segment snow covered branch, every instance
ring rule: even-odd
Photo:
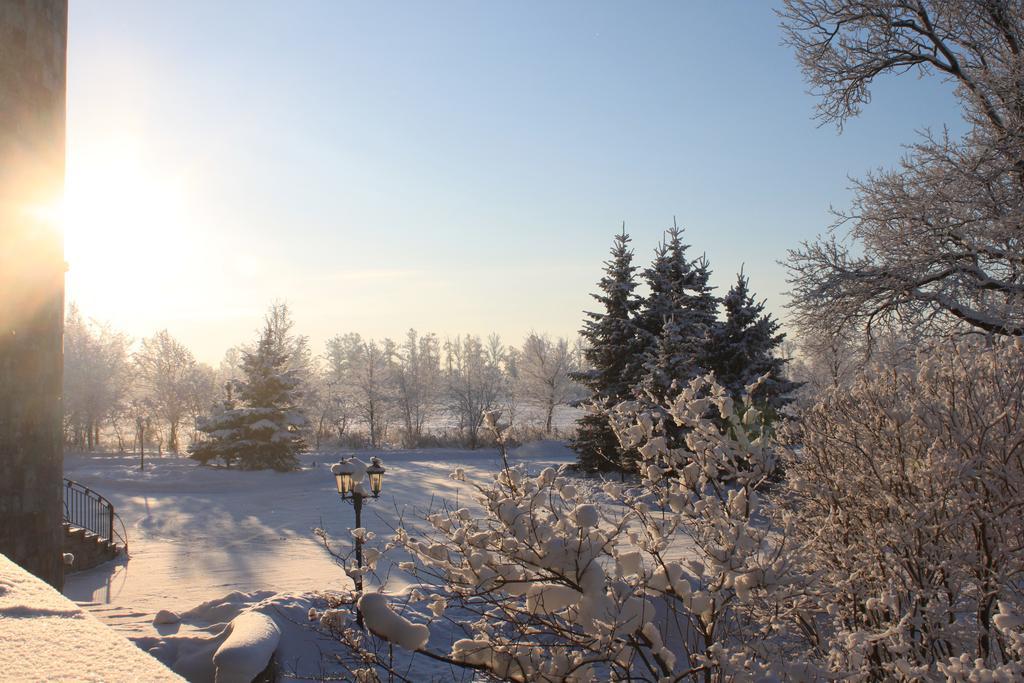
[[[1007,635],[1003,626],[1016,623],[1024,604],[1024,522],[1024,354],[1019,343],[941,345],[921,353],[916,368],[888,369],[865,374],[848,388],[831,390],[785,432],[795,447],[786,459],[787,493],[779,502],[802,544],[796,558],[804,574],[816,576],[815,590],[803,601],[803,610],[821,616],[810,640],[827,645],[829,668],[870,680],[899,678],[968,680],[965,671],[983,681],[995,671],[1014,672],[1007,680],[1021,676],[1018,636]]]
[[[769,670],[768,661],[784,671],[806,670],[784,643],[797,644],[797,636],[785,637],[787,615],[775,616],[795,588],[784,553],[786,532],[772,531],[760,510],[760,491],[775,468],[775,453],[762,432],[760,414],[748,399],[735,408],[727,392],[708,378],[697,378],[665,410],[679,426],[688,429],[687,449],[670,450],[650,414],[635,412],[636,404],[620,404],[612,420],[626,447],[639,447],[642,479],[633,486],[610,482],[592,486],[551,467],[533,475],[521,466],[502,469],[490,483],[475,485],[482,514],[471,508],[447,509],[428,516],[433,531],[414,536],[399,528],[394,541],[416,559],[401,566],[435,589],[431,609],[438,620],[456,614],[467,637],[456,640],[444,657],[483,669],[504,680],[577,681],[612,678],[654,680],[710,676],[752,675]],[[678,556],[680,543],[696,551],[688,560]]]

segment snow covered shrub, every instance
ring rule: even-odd
[[[786,430],[785,437],[795,445],[787,458],[788,490],[781,503],[803,544],[802,571],[819,579],[801,607],[822,619],[806,621],[810,642],[827,657],[828,667],[866,681],[895,679],[1018,680],[1022,676],[1020,622],[1024,598],[1024,358],[1019,338],[1015,343],[940,345],[921,353],[915,370],[886,368],[862,376],[848,388],[833,388]]]
[[[915,367],[883,368],[844,389],[836,388],[782,432],[793,448],[785,454],[787,481],[771,485],[771,504],[762,506],[778,456],[755,400],[757,381],[739,404],[709,376],[690,380],[671,404],[652,414],[631,401],[619,405],[610,418],[623,446],[639,452],[639,479],[627,484],[573,478],[550,468],[538,473],[506,465],[491,482],[475,486],[481,509],[446,509],[428,517],[433,531],[413,537],[400,528],[393,541],[416,559],[401,566],[431,586],[433,615],[460,624],[466,635],[445,652],[429,655],[475,668],[501,679],[540,681],[617,680],[1020,680],[1024,639],[1024,344],[940,346],[922,353]],[[665,435],[668,420],[685,434],[685,447],[671,448]]]
[[[791,603],[795,588],[783,550],[785,534],[771,534],[759,511],[759,488],[774,468],[775,453],[758,434],[759,412],[747,404],[742,423],[726,391],[705,377],[692,380],[668,409],[675,422],[688,428],[688,449],[669,450],[656,420],[635,412],[636,404],[621,404],[612,417],[624,447],[640,449],[642,480],[633,486],[576,479],[550,467],[533,475],[522,467],[504,467],[489,483],[475,486],[482,514],[468,508],[450,509],[429,516],[432,531],[415,537],[400,528],[394,540],[417,560],[401,566],[432,586],[434,615],[461,623],[466,635],[440,656],[509,681],[712,680],[758,678],[773,670],[807,676],[811,672],[787,646],[803,644],[787,631],[787,622],[777,605]],[[729,474],[729,485],[721,484],[722,472]],[[713,412],[728,428],[706,416]]]
[[[768,375],[747,386],[739,403],[709,375],[691,379],[673,401],[656,413],[634,413],[635,404],[621,404],[613,421],[624,447],[639,447],[643,493],[630,503],[643,521],[646,539],[640,538],[639,548],[650,556],[656,569],[645,589],[657,591],[668,578],[671,587],[664,595],[674,620],[686,619],[691,637],[684,644],[692,674],[703,673],[704,680],[727,680],[783,676],[812,679],[820,672],[805,659],[798,640],[799,620],[790,608],[804,586],[792,567],[791,530],[785,520],[774,530],[762,511],[762,492],[777,469],[777,456],[764,416],[755,399]],[[674,581],[681,565],[670,561],[666,553],[680,553],[679,541],[683,539],[693,559],[684,563],[690,574],[687,582],[692,591]],[[673,449],[664,435],[669,427],[684,435],[684,442]]]

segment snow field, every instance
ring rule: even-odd
[[[351,620],[351,605],[335,608],[321,592],[351,590],[351,580],[315,537],[313,529],[324,528],[333,549],[346,555],[352,548],[353,509],[338,498],[330,466],[345,454],[304,453],[301,472],[248,472],[201,467],[184,457],[149,458],[144,472],[132,456],[67,456],[65,475],[96,489],[111,500],[127,526],[131,558],[68,576],[64,593],[191,681],[220,681],[260,672],[274,649],[286,670],[311,678],[322,674],[337,643],[336,631]],[[411,532],[430,526],[420,518],[444,502],[459,507],[473,504],[470,484],[448,478],[453,469],[461,468],[469,481],[485,479],[501,466],[497,451],[432,450],[380,452],[386,471],[382,496],[363,505],[363,527],[377,537],[366,549],[384,541],[401,520]],[[464,636],[456,625],[440,622],[428,632],[422,624],[434,616],[426,606],[409,604],[397,615],[375,591],[382,577],[390,599],[405,602],[418,582],[396,566],[405,555],[382,559],[375,575],[365,575],[367,624],[375,631],[373,613],[403,632],[399,644],[418,645],[428,639],[442,649]],[[536,442],[511,451],[511,460],[539,468],[574,461],[574,455],[560,442]],[[451,668],[418,655],[413,666],[428,680],[453,678]],[[397,660],[412,666],[409,655],[393,648]],[[353,453],[366,461],[370,453]]]

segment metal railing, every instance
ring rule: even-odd
[[[87,530],[112,543],[120,542],[127,551],[127,534],[122,521],[116,513],[112,504],[104,496],[77,482],[65,478],[63,490],[64,523]],[[120,527],[120,534],[115,526],[115,521]]]

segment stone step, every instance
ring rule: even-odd
[[[64,523],[64,527],[65,535],[73,537],[79,540],[90,541],[98,543],[110,543],[110,540],[104,536],[83,528]]]
[[[110,541],[92,532],[73,526],[65,535],[63,547],[65,552],[71,553],[75,559],[68,571],[73,572],[94,567],[116,558],[124,549],[121,545]]]

